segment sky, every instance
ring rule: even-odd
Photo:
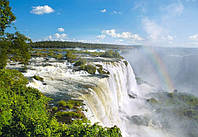
[[[71,41],[98,43],[122,44],[131,45],[165,46],[169,47],[173,46],[182,47],[198,47],[198,0],[10,0],[10,5],[17,19],[14,23],[18,30],[29,37],[34,41],[50,40]]]

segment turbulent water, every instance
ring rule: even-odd
[[[110,127],[116,125],[120,128],[124,137],[196,137],[198,134],[196,129],[198,128],[198,122],[191,119],[186,118],[175,113],[176,108],[186,105],[182,102],[175,104],[169,104],[163,103],[168,100],[171,102],[170,94],[166,94],[167,86],[165,82],[156,75],[159,70],[151,68],[151,65],[148,57],[149,51],[144,49],[133,49],[131,52],[123,53],[123,56],[127,58],[130,62],[126,63],[126,60],[108,61],[102,60],[104,61],[91,62],[94,64],[98,64],[102,65],[104,69],[108,70],[111,74],[107,77],[104,77],[98,74],[94,75],[91,75],[84,71],[74,71],[72,64],[66,61],[58,61],[53,59],[39,58],[33,58],[31,61],[31,65],[28,65],[28,70],[24,75],[30,79],[29,87],[30,86],[37,88],[46,94],[58,100],[68,98],[77,98],[83,100],[88,110],[85,114],[92,123],[99,122],[101,125]],[[197,72],[194,67],[197,65],[196,60],[193,61],[193,66],[189,64],[188,59],[189,56],[197,57],[196,52],[190,53],[186,52],[180,52],[176,54],[177,50],[170,52],[161,51],[161,49],[157,49],[160,51],[156,57],[160,57],[161,61],[165,61],[165,66],[168,66],[168,74],[170,74],[170,78],[174,86],[170,88],[177,88],[181,90],[183,84],[180,83],[188,73],[189,70]],[[195,90],[197,85],[193,85],[197,82],[195,78],[198,73],[194,73],[195,76],[189,75],[188,80],[186,83],[190,93]],[[38,75],[44,78],[44,83],[31,78],[35,75]],[[182,64],[187,67],[180,68]],[[171,71],[173,64],[175,69]],[[94,60],[99,60],[102,58],[97,58]],[[178,81],[173,78],[177,78],[179,76]],[[153,105],[152,103],[156,103],[158,105]],[[8,66],[12,68],[14,66]],[[168,55],[164,53],[169,53]]]

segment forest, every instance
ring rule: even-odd
[[[88,43],[77,42],[61,41],[40,41],[38,42],[34,42],[30,44],[32,48],[79,48],[96,49],[125,49],[137,47],[138,46],[132,45],[134,46],[120,45],[108,44],[104,44]]]

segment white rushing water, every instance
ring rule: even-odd
[[[31,77],[35,75],[38,75],[44,78],[44,82],[41,82],[34,79],[28,85],[40,90],[45,93],[59,95],[63,98],[65,94],[70,95],[76,98],[84,100],[84,104],[85,103],[88,110],[85,114],[92,123],[99,122],[101,125],[109,127],[116,125],[120,128],[124,137],[173,137],[162,131],[160,125],[150,119],[152,112],[145,105],[145,96],[150,92],[155,90],[153,87],[146,84],[142,84],[141,86],[137,85],[134,72],[130,64],[126,64],[125,60],[116,61],[112,62],[93,62],[94,64],[98,64],[102,65],[104,69],[108,70],[110,73],[109,77],[102,77],[98,75],[93,76],[84,71],[73,71],[72,65],[67,62],[58,62],[54,60],[46,60],[42,58],[35,58],[31,60],[31,65],[28,66],[29,68],[26,73],[23,74],[27,77]]]

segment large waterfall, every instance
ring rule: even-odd
[[[54,97],[54,98],[58,100],[63,99],[70,97],[83,100],[86,105],[87,110],[85,114],[89,120],[93,123],[97,122],[101,125],[110,127],[116,125],[120,128],[124,137],[156,137],[152,135],[158,135],[161,137],[168,137],[161,130],[160,126],[153,124],[152,120],[148,120],[152,115],[151,111],[147,108],[145,106],[146,103],[144,98],[146,93],[155,90],[145,84],[137,85],[135,75],[131,66],[126,60],[114,60],[108,61],[104,60],[99,62],[92,62],[93,64],[98,65],[102,65],[104,70],[108,71],[110,75],[102,75],[96,72],[96,75],[91,75],[84,71],[75,71],[72,64],[66,61],[58,61],[53,59],[37,58],[32,58],[31,63],[28,67],[27,72],[23,74],[30,79],[30,83],[28,85],[38,89],[42,92]],[[39,81],[31,78],[35,75],[38,75],[44,78],[44,82]],[[146,117],[146,119],[142,119],[142,117]]]
[[[111,75],[107,78],[103,78],[99,80],[98,81],[96,86],[87,90],[89,90],[88,94],[83,94],[83,95],[79,97],[84,100],[89,110],[88,112],[91,113],[88,117],[92,115],[90,118],[92,122],[99,122],[105,126],[111,126],[116,125],[120,127],[124,133],[126,129],[124,124],[123,115],[128,113],[127,112],[127,108],[129,105],[129,94],[134,94],[138,95],[138,92],[137,85],[134,73],[132,67],[127,62],[127,64],[122,61],[118,61],[120,62],[106,63],[101,63],[105,69],[109,71]]]

